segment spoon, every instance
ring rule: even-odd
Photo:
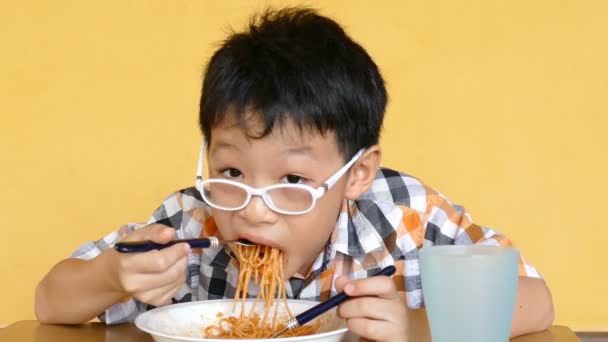
[[[225,240],[221,241],[215,237],[210,237],[208,238],[182,239],[169,241],[168,243],[160,244],[149,240],[141,241],[128,241],[116,243],[114,247],[119,253],[127,253],[144,252],[163,249],[179,243],[188,243],[191,248],[204,248],[215,247],[225,243],[235,243],[244,246],[254,246],[254,243],[246,239],[230,240]]]
[[[276,338],[288,330],[292,330],[307,323],[329,310],[349,299],[352,298],[343,292],[340,293],[330,298],[326,301],[316,305],[292,318],[286,323],[284,328],[272,336],[272,338]],[[388,266],[371,276],[392,276],[397,269],[393,266]]]

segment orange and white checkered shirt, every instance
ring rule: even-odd
[[[293,298],[322,301],[337,293],[333,281],[345,273],[353,279],[363,278],[373,274],[383,267],[394,265],[397,270],[393,278],[398,290],[404,292],[409,308],[420,308],[423,304],[418,255],[420,248],[435,245],[467,245],[476,244],[512,246],[512,242],[506,237],[491,229],[474,224],[469,214],[463,207],[450,203],[443,195],[421,183],[418,179],[386,168],[380,168],[372,188],[355,201],[345,200],[330,240],[323,251],[317,258],[307,277],[293,277],[286,282],[287,296]],[[126,234],[147,224],[158,223],[175,228],[178,239],[215,236],[217,231],[210,209],[205,203],[196,189],[192,187],[176,192],[168,197],[145,224],[126,224],[102,239],[82,245],[72,256],[81,259],[92,259],[104,250],[110,248]],[[220,246],[190,252],[187,282],[173,299],[173,303],[210,299],[233,298],[238,278],[238,264],[230,251]],[[126,302],[113,305],[100,316],[101,320],[109,324],[133,321],[137,315],[153,306],[132,299]],[[521,256],[520,261],[520,275],[539,278],[540,274]],[[249,296],[255,296],[257,292],[253,288]]]

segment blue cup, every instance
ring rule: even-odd
[[[479,246],[439,246],[423,247],[420,251],[420,271],[423,295],[429,321],[433,342],[507,342],[509,337],[517,289],[519,252],[515,248],[477,245]]]

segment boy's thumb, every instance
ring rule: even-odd
[[[335,282],[336,291],[339,292],[343,291],[345,285],[349,282],[349,278],[347,276],[343,275],[342,275],[338,277]]]
[[[166,243],[172,240],[175,236],[175,229],[169,227],[163,226],[162,226],[155,230],[150,239],[151,240],[156,243]]]

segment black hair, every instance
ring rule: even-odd
[[[351,39],[337,23],[311,9],[298,7],[275,10],[269,9],[251,19],[247,30],[243,32],[233,32],[212,56],[205,70],[200,103],[200,127],[205,138],[211,141],[211,129],[224,121],[230,112],[251,138],[262,138],[271,132],[275,124],[294,123],[300,128],[315,129],[323,135],[331,130],[335,133],[339,150],[345,159],[351,157],[360,149],[378,143],[387,101],[387,95],[384,82],[377,66],[363,48]],[[262,133],[252,137],[247,129],[247,116],[251,113],[260,114],[264,124]]]

